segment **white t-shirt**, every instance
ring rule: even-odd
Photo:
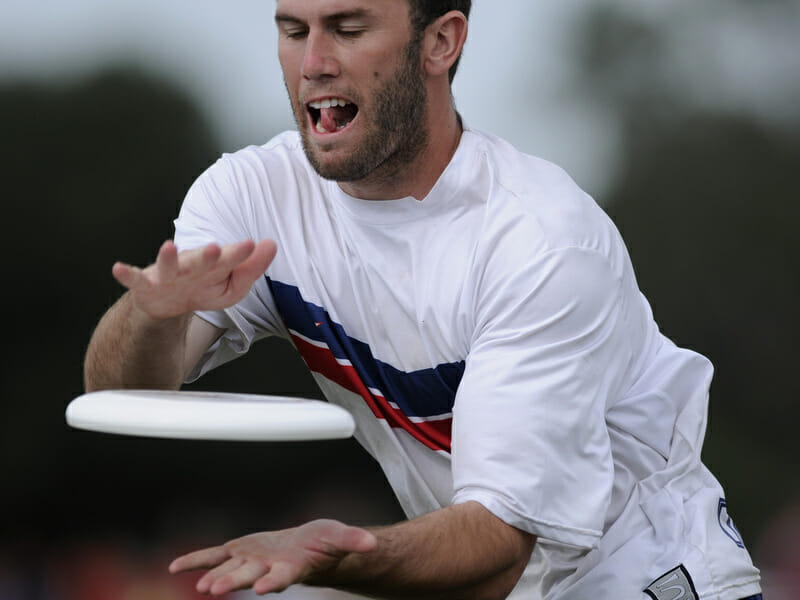
[[[327,399],[350,410],[357,422],[356,439],[379,461],[405,512],[410,518],[450,504],[476,500],[505,522],[539,537],[531,562],[511,598],[657,598],[659,578],[680,567],[702,598],[740,598],[759,592],[758,575],[723,509],[724,493],[700,460],[712,366],[706,358],[676,346],[660,334],[637,284],[624,244],[607,215],[557,166],[520,153],[499,138],[467,129],[450,164],[424,200],[365,201],[346,195],[336,183],[319,178],[305,158],[298,134],[285,132],[262,147],[251,147],[223,157],[192,185],[176,223],[176,241],[181,249],[248,239],[276,239],[279,250],[274,262],[241,303],[225,311],[200,315],[226,332],[201,361],[192,377],[245,353],[254,341],[272,334],[290,339],[304,358]]]

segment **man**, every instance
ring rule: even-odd
[[[176,222],[176,243],[165,242],[152,266],[142,269],[117,263],[112,273],[129,290],[100,322],[86,354],[86,389],[114,387],[171,388],[247,351],[249,344],[266,335],[282,335],[296,345],[328,399],[349,409],[358,423],[357,439],[378,459],[410,520],[371,531],[324,519],[284,531],[258,533],[175,559],[170,570],[206,569],[196,588],[217,595],[251,586],[257,593],[277,592],[297,582],[343,588],[381,597],[446,598],[710,598],[732,600],[759,594],[758,574],[727,515],[722,488],[699,461],[711,368],[705,357],[677,348],[658,333],[616,230],[597,206],[556,166],[519,153],[500,139],[465,128],[451,101],[450,82],[466,38],[469,1],[377,0],[277,0],[279,56],[299,130],[222,158],[193,185]]]

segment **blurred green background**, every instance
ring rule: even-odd
[[[122,291],[109,274],[114,260],[148,264],[162,240],[172,236],[172,223],[188,185],[224,151],[229,151],[197,100],[156,69],[116,58],[104,67],[71,78],[9,77],[0,79],[0,178],[5,215],[2,314],[6,315],[0,430],[0,599],[116,598],[113,592],[81,592],[69,556],[91,565],[108,551],[125,555],[117,562],[161,567],[177,551],[259,529],[279,527],[322,515],[368,524],[386,523],[402,516],[376,465],[353,441],[270,444],[191,442],[122,437],[71,430],[63,422],[66,403],[82,392],[81,369],[84,350],[95,323]],[[795,543],[781,537],[779,523],[796,524],[800,487],[796,438],[799,418],[800,256],[798,252],[800,145],[800,72],[787,85],[789,104],[735,102],[729,89],[702,79],[715,77],[696,55],[679,77],[668,57],[675,29],[690,21],[699,34],[717,15],[684,7],[656,19],[633,16],[612,2],[598,2],[571,22],[571,77],[556,88],[565,98],[578,99],[616,124],[607,182],[590,191],[616,221],[630,249],[641,285],[666,336],[711,358],[716,368],[704,460],[726,486],[729,508],[758,563],[773,580],[773,598],[798,598],[783,581],[786,560],[798,561],[796,544],[779,554],[774,546]],[[248,357],[209,373],[195,388],[319,397],[319,392],[288,344],[269,340],[258,344]],[[730,3],[729,7],[765,30],[800,24],[797,2]],[[158,587],[137,597],[184,598],[192,594]],[[756,69],[748,75],[755,85],[766,77]]]

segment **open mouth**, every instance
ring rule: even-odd
[[[307,109],[311,118],[314,128],[319,134],[333,133],[341,130],[351,123],[358,113],[358,108],[356,104],[342,98],[333,97],[312,101],[307,104]]]

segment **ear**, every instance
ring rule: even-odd
[[[459,11],[450,11],[433,22],[426,29],[423,42],[423,63],[426,73],[434,76],[446,74],[461,54],[467,35],[468,26],[466,17]]]

